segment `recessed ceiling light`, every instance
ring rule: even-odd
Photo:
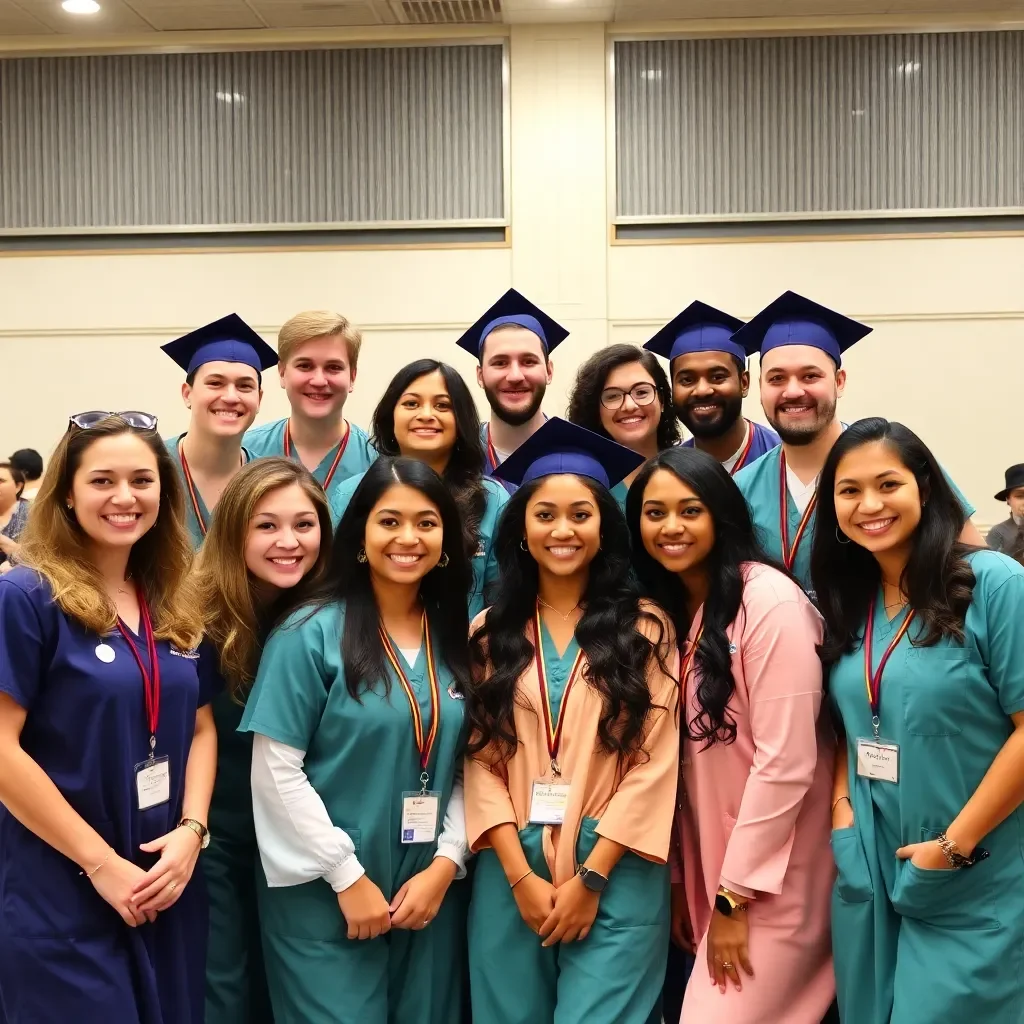
[[[94,0],[63,0],[62,7],[65,12],[77,15],[89,15],[94,14],[100,11],[100,4]]]

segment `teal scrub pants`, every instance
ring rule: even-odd
[[[466,960],[465,929],[466,898],[460,881],[452,882],[436,918],[423,931],[394,930],[374,940],[348,940],[346,924],[332,889],[322,880],[288,888],[268,888],[260,872],[260,902],[268,980],[276,1024],[460,1024]]]
[[[207,962],[205,1018],[208,1024],[272,1024],[273,1018],[266,983],[256,895],[256,873],[262,874],[255,840],[238,840],[215,835],[201,859],[209,895],[210,934]]]
[[[591,931],[585,940],[543,948],[539,937],[522,920],[500,862],[492,849],[478,855],[469,918],[469,954],[473,1024],[646,1024],[656,1009],[664,979],[670,930],[669,868],[627,852],[616,867],[606,891],[601,895],[598,914]],[[542,826],[527,825],[519,835],[529,866],[543,879],[551,880],[542,851]],[[577,859],[582,864],[595,845],[597,820],[584,819],[577,844]]]

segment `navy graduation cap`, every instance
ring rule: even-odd
[[[278,363],[278,355],[263,339],[236,314],[230,314],[162,346],[162,350],[168,355],[189,375],[205,363],[213,361],[237,362],[248,365],[259,373],[270,368]]]
[[[788,345],[806,345],[820,349],[833,359],[837,367],[841,366],[841,354],[874,329],[791,291],[786,291],[735,333],[731,339],[751,355],[759,352],[762,356],[776,348]]]
[[[515,289],[509,289],[468,331],[459,338],[457,344],[478,359],[488,335],[498,326],[512,324],[526,328],[538,336],[548,356],[570,333]]]
[[[694,301],[656,333],[643,347],[671,361],[684,354],[702,351],[718,351],[727,353],[744,364],[748,355],[739,344],[731,340],[731,336],[745,325],[743,321],[700,301]]]
[[[519,487],[544,476],[563,474],[586,476],[609,488],[618,483],[644,462],[643,457],[601,435],[557,417],[551,417],[503,462],[494,471],[493,475]]]

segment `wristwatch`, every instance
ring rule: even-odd
[[[730,917],[735,913],[745,912],[747,909],[747,903],[741,900],[731,893],[724,889],[719,889],[715,899],[715,909],[725,917]]]
[[[210,833],[207,827],[197,820],[189,818],[184,818],[178,825],[179,828],[183,827],[191,829],[200,838],[201,844],[200,849],[205,850],[209,847],[211,839]]]
[[[579,866],[578,873],[584,885],[588,890],[599,893],[603,891],[608,884],[609,879],[595,870],[588,868],[583,865]]]

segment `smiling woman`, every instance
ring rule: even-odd
[[[18,566],[0,580],[0,886],[9,903],[0,920],[0,999],[10,1019],[165,1022],[199,1023],[203,1018],[203,968],[207,930],[203,890],[189,884],[200,852],[215,770],[216,740],[208,696],[197,678],[194,647],[202,633],[192,589],[185,579],[192,555],[183,525],[182,489],[152,416],[128,413],[77,415],[55,451],[33,507]],[[146,925],[130,941],[126,929]]]

